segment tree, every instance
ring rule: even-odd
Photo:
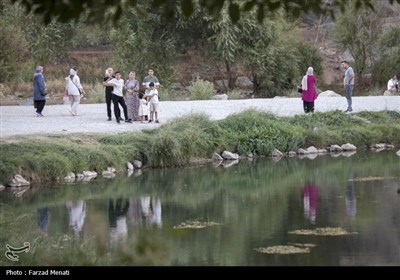
[[[340,15],[335,26],[335,40],[343,50],[348,50],[354,59],[355,63],[355,70],[361,78],[368,68],[373,65],[379,41],[379,38],[383,32],[384,5],[382,5],[382,1],[374,1],[375,12],[367,9],[361,9],[356,13],[355,8],[350,8]]]
[[[329,14],[333,17],[338,6],[342,12],[348,7],[348,0],[287,0],[283,1],[269,0],[243,0],[240,4],[233,0],[153,0],[148,1],[153,9],[161,10],[164,15],[170,18],[174,18],[176,11],[176,6],[179,5],[183,11],[183,15],[187,17],[193,14],[197,4],[206,9],[210,16],[218,17],[225,3],[229,4],[229,15],[233,22],[237,22],[243,13],[253,10],[257,11],[257,18],[260,23],[264,19],[267,11],[276,11],[282,8],[291,14],[298,15],[302,12],[313,12],[317,14]],[[62,22],[67,22],[72,19],[77,20],[86,13],[88,21],[101,23],[108,20],[118,21],[124,10],[130,7],[134,8],[137,14],[142,15],[147,14],[142,7],[139,0],[122,1],[116,0],[75,0],[65,1],[43,0],[11,0],[15,3],[18,2],[25,6],[27,14],[32,11],[36,14],[40,14],[47,25],[53,20],[51,19],[56,19]],[[367,7],[373,9],[372,0],[357,0],[352,2],[356,8]],[[400,3],[400,0],[388,0],[391,4],[395,2]]]

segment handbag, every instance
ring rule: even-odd
[[[299,93],[302,93],[302,88],[303,87],[299,86],[298,85],[297,90]]]
[[[78,90],[80,95],[84,95],[83,89],[82,91],[76,84],[75,84],[73,80],[70,81],[75,85]]]

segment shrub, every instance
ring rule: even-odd
[[[198,75],[196,79],[196,80],[191,82],[190,90],[190,95],[192,100],[205,100],[210,99],[210,98],[214,93],[214,87],[212,83],[208,81],[200,79]]]

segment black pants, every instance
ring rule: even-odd
[[[128,118],[127,107],[124,98],[113,94],[114,112],[117,121],[119,120],[121,115],[119,107],[119,103],[122,107],[124,112],[125,120],[129,119]]]
[[[111,118],[112,114],[111,109],[111,103],[113,98],[113,94],[110,92],[106,92],[105,94],[105,98],[107,109],[107,114],[108,118]]]
[[[46,101],[47,100],[35,100],[34,102],[34,106],[36,109],[36,113],[37,113],[41,114],[44,108]]]
[[[307,113],[314,112],[314,102],[311,102],[303,101],[304,112]]]

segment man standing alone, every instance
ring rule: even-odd
[[[352,93],[354,86],[354,71],[352,67],[350,67],[349,62],[345,61],[343,61],[342,64],[342,66],[345,70],[344,76],[343,80],[345,93],[348,105],[347,110],[344,111],[346,112],[352,112]]]

